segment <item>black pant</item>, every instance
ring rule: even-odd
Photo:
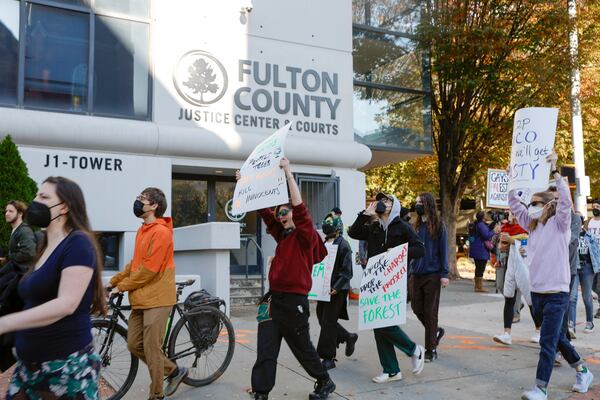
[[[309,319],[309,308],[307,296],[285,293],[271,293],[270,312],[271,319],[259,323],[258,327],[257,350],[257,359],[253,367],[251,381],[253,392],[267,394],[273,389],[275,383],[277,362],[282,338],[285,340],[294,355],[308,374],[319,381],[329,380],[329,376],[323,365],[310,339],[308,317]]]
[[[504,329],[511,329],[515,313],[515,309],[514,311],[517,295],[509,298],[505,298],[504,310],[503,314],[504,320]],[[532,306],[529,306],[530,312],[535,324],[536,329],[540,328],[542,324],[541,316],[536,315],[533,311]],[[516,291],[516,295],[520,292]]]
[[[483,259],[474,259],[475,267],[475,277],[478,278],[482,278],[484,274],[486,268],[487,262],[487,260]]]
[[[338,344],[346,342],[351,335],[343,326],[338,323],[338,319],[342,310],[346,305],[346,301],[347,291],[342,291],[330,297],[330,302],[318,301],[316,310],[319,323],[321,328],[317,349],[319,356],[324,359],[333,359],[336,355],[336,349]]]
[[[426,275],[412,275],[410,279],[409,285],[411,296],[411,306],[413,311],[425,328],[425,346],[427,350],[432,350],[436,349],[438,344],[437,340],[438,320],[439,305],[441,288],[441,276],[438,274],[428,274]]]

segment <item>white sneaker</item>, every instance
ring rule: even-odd
[[[532,343],[538,343],[539,345],[540,339],[540,333],[541,332],[537,331],[532,335],[531,340]]]
[[[594,331],[594,326],[593,322],[587,322],[585,327],[583,331],[584,333],[589,334],[593,333]]]
[[[402,376],[401,372],[399,372],[395,375],[390,375],[387,373],[382,373],[382,374],[372,378],[372,381],[379,384],[384,383],[401,380]]]
[[[574,392],[585,393],[587,392],[593,380],[593,375],[588,369],[587,372],[576,372],[576,382],[573,386],[572,389]]]
[[[506,345],[510,345],[512,344],[512,340],[511,335],[507,332],[502,333],[504,334],[499,335],[495,335],[493,338],[494,342]]]
[[[576,339],[576,332],[574,327],[570,326],[568,328],[568,332],[570,337],[572,340]]]
[[[414,375],[417,375],[421,373],[424,367],[425,361],[424,352],[425,354],[425,350],[422,345],[417,345],[415,349],[415,351],[411,358],[412,367],[412,371]]]
[[[521,397],[522,400],[547,400],[547,394],[537,386],[536,385],[533,389],[523,392],[522,396]]]

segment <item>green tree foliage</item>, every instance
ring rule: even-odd
[[[28,203],[32,201],[36,194],[37,190],[37,185],[35,181],[29,177],[27,168],[25,163],[21,158],[17,147],[10,136],[6,136],[0,143],[0,203],[4,213],[4,208],[7,202],[11,200],[19,200]],[[3,249],[7,249],[7,245],[11,232],[11,227],[2,219],[0,231],[0,245]]]

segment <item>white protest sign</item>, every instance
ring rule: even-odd
[[[407,273],[407,266],[408,244],[402,244],[386,252],[370,258],[364,270],[360,288],[358,317],[359,321],[359,330],[365,330],[397,325],[406,323]]]
[[[327,255],[325,259],[313,266],[312,275],[312,287],[308,295],[310,300],[324,301],[329,302],[330,300],[331,280],[336,258],[338,246],[331,243],[326,243],[325,245],[327,249]]]
[[[232,209],[232,214],[237,214],[270,207],[289,202],[289,197],[285,174],[279,165],[281,160],[284,156],[284,149],[285,141],[291,122],[274,133],[258,145],[254,149],[240,170],[241,179],[237,182],[234,193]]]
[[[486,207],[489,208],[508,208],[508,175],[505,170],[495,169],[488,169],[487,178]]]
[[[545,190],[548,186],[550,170],[550,164],[545,159],[551,153],[554,146],[558,113],[558,108],[525,108],[519,110],[515,113],[513,131],[509,184],[509,190],[516,190],[522,192],[521,197],[526,198],[536,191]]]

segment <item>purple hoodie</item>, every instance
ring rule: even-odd
[[[555,215],[549,218],[545,224],[538,223],[536,229],[528,234],[527,257],[529,263],[531,291],[536,293],[555,292],[569,292],[570,275],[569,254],[569,244],[571,233],[570,229],[571,215],[571,204],[569,188],[562,178],[556,180],[558,196]],[[508,195],[510,208],[522,227],[528,227],[532,220],[528,215],[528,210],[521,202],[515,191],[511,190]]]

